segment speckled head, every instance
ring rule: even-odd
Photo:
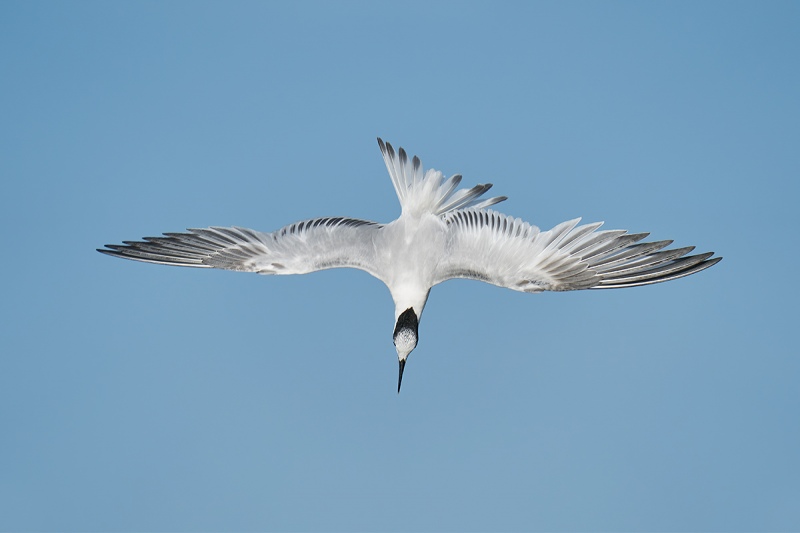
[[[418,340],[418,318],[413,308],[413,306],[402,312],[398,318],[394,332],[393,338],[398,357],[399,363],[398,391],[399,393],[406,360],[411,351],[416,347]]]

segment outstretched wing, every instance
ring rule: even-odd
[[[630,234],[623,230],[597,231],[602,222],[578,226],[579,219],[567,221],[546,232],[521,220],[490,210],[467,209],[446,213],[442,217],[448,226],[448,249],[437,270],[437,283],[453,278],[474,279],[524,292],[561,291],[595,288],[621,288],[658,283],[690,275],[715,265],[721,258],[711,258],[713,252],[687,256],[695,247],[664,249],[671,244],[671,240],[641,243],[648,233]]]
[[[160,237],[145,237],[143,241],[126,241],[121,245],[109,245],[97,251],[108,255],[145,262],[181,266],[215,268],[264,274],[302,274],[329,268],[346,267],[361,269],[373,274],[375,253],[373,237],[384,226],[368,221],[337,217],[333,218],[319,218],[295,223],[271,233],[236,227],[212,227],[204,229],[190,229],[185,233],[166,233]]]

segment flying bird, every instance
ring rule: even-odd
[[[503,196],[482,198],[493,184],[480,184],[468,189],[457,189],[463,177],[459,173],[446,179],[442,172],[432,169],[425,171],[418,156],[410,159],[403,147],[396,150],[379,138],[378,143],[402,209],[399,218],[387,224],[345,217],[323,217],[298,222],[269,233],[238,227],[214,227],[195,229],[106,246],[100,253],[132,260],[178,266],[224,269],[270,275],[304,274],[330,268],[356,268],[371,274],[389,287],[395,306],[393,339],[399,363],[398,394],[408,356],[417,347],[419,322],[432,286],[453,278],[468,278],[527,293],[632,287],[669,281],[700,272],[722,260],[711,252],[689,255],[694,246],[670,249],[671,240],[641,242],[649,233],[631,234],[624,230],[599,230],[602,222],[579,225],[580,218],[568,220],[545,232],[522,220],[488,208],[507,199]]]

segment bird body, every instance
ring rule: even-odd
[[[481,198],[493,185],[483,184],[467,189],[457,189],[462,177],[458,174],[446,179],[441,172],[431,169],[424,172],[420,160],[377,139],[402,209],[400,218],[385,224],[343,217],[326,217],[297,222],[269,234],[239,227],[191,229],[186,233],[166,233],[160,237],[145,237],[143,241],[124,241],[122,245],[109,245],[97,251],[122,258],[169,265],[225,269],[271,275],[303,274],[329,268],[345,267],[361,269],[382,281],[388,288],[395,303],[395,326],[393,336],[399,363],[398,393],[407,357],[418,343],[418,324],[432,287],[451,278],[467,278],[528,293],[638,286],[672,280],[704,270],[722,259],[710,253],[688,255],[694,247],[666,249],[673,241],[640,242],[648,233],[630,234],[623,230],[597,231],[602,223],[578,225],[580,218],[564,222],[545,232],[522,220],[488,209],[506,197]]]
[[[395,321],[407,308],[413,308],[419,318],[422,313],[430,290],[436,282],[436,272],[438,261],[445,249],[446,237],[446,227],[438,217],[428,213],[420,216],[402,214],[399,219],[387,225],[376,241],[376,249],[379,250],[381,279],[389,288],[395,304]]]

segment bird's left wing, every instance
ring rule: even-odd
[[[442,217],[448,228],[447,251],[437,268],[436,284],[451,278],[474,279],[524,292],[559,291],[595,288],[619,288],[657,283],[690,275],[716,264],[721,258],[711,258],[713,252],[687,256],[695,247],[663,250],[673,241],[640,242],[648,233],[630,234],[623,230],[596,231],[602,223],[578,225],[580,219],[570,220],[544,232],[522,220],[489,210],[466,209],[447,213]]]
[[[109,245],[97,251],[108,255],[145,262],[181,266],[215,268],[264,274],[302,274],[329,268],[346,267],[361,269],[374,275],[375,251],[372,237],[384,226],[375,222],[341,217],[328,217],[297,222],[271,233],[265,233],[240,227],[213,227],[202,229],[190,229],[185,233],[166,233],[160,237],[145,237],[143,241],[126,241],[121,245]]]

